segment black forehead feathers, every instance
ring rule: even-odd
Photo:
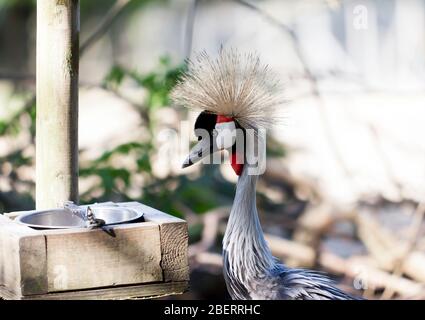
[[[196,120],[194,128],[195,132],[198,136],[198,140],[201,137],[196,133],[197,129],[202,129],[207,130],[211,135],[216,125],[217,116],[216,114],[208,113],[204,111],[205,112],[201,112]]]
[[[208,113],[204,111],[205,112],[201,112],[196,120],[194,129],[196,130],[196,129],[200,128],[205,129],[209,131],[212,131],[215,127],[217,119],[217,115],[216,114]]]

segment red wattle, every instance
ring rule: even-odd
[[[231,153],[231,165],[233,169],[236,174],[236,175],[240,176],[242,172],[243,168],[243,164],[237,163],[237,157],[236,153]]]

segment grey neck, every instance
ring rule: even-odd
[[[223,247],[226,257],[228,265],[228,271],[239,279],[245,279],[263,274],[269,270],[274,266],[275,261],[265,240],[259,220],[256,205],[256,185],[258,176],[254,175],[248,175],[248,170],[244,169],[237,183],[236,193],[223,241]]]

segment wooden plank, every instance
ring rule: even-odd
[[[0,228],[3,224],[4,225],[8,223],[12,223],[13,221],[5,214],[0,214]]]
[[[37,231],[16,223],[4,216],[0,216],[0,285],[6,286],[12,291],[19,295],[32,294],[38,294],[47,293],[46,259],[45,240],[44,236]]]
[[[27,236],[20,238],[19,245],[19,249],[21,281],[20,285],[22,295],[39,294],[48,292],[47,270],[46,239],[43,235],[35,235],[33,236]]]
[[[19,241],[15,236],[11,238],[9,230],[14,226],[10,223],[5,223],[2,221],[4,223],[0,223],[0,285],[3,285],[7,287],[12,291],[20,295],[20,274],[19,251]]]
[[[152,208],[137,202],[130,202],[126,203],[121,203],[121,205],[131,207],[136,210],[140,210],[144,213],[144,217],[146,221],[154,222],[159,224],[161,239],[162,257],[161,266],[163,270],[164,277],[164,281],[182,281],[189,280],[189,269],[187,251],[188,253],[188,229],[187,224],[184,220],[174,217]]]
[[[8,212],[3,214],[4,216],[5,217],[6,217],[12,220],[14,219],[21,214],[26,213],[26,211],[16,211],[14,212]]]
[[[131,207],[144,213],[145,222],[110,226],[100,229],[91,230],[85,229],[36,230],[20,225],[6,217],[0,215],[0,294],[6,297],[27,297],[40,298],[45,295],[64,298],[68,292],[73,298],[81,299],[87,294],[88,300],[92,296],[87,290],[93,291],[93,295],[104,294],[106,299],[111,297],[122,298],[133,297],[133,292],[141,292],[141,297],[180,293],[187,288],[189,273],[187,254],[188,239],[187,226],[185,221],[136,202],[114,204],[120,206]],[[28,212],[17,212],[10,215],[13,219],[20,214]],[[174,292],[174,281],[180,289]],[[167,285],[163,286],[157,283],[166,281]],[[95,204],[96,205],[114,205],[113,203]],[[120,286],[131,287],[125,290]],[[84,289],[79,293],[75,292]]]
[[[181,282],[154,283],[148,284],[106,288],[90,290],[50,293],[42,295],[20,296],[9,291],[4,287],[0,286],[0,296],[1,296],[8,300],[16,300],[20,299],[25,300],[103,300],[114,299],[118,300],[129,299],[142,299],[157,298],[172,295],[180,294],[186,291],[188,287],[188,282],[185,281]]]
[[[47,239],[47,259],[48,291],[52,292],[132,284],[137,284],[149,282],[157,282],[163,280],[161,265],[161,245],[158,225],[151,223],[141,223],[139,224],[131,224],[113,227],[112,235],[100,229],[92,230],[78,230],[71,232],[67,230],[44,232]]]
[[[164,223],[160,225],[162,255],[161,268],[162,266],[165,281],[178,281],[189,280],[189,269],[187,251],[188,253],[188,230],[186,222],[182,222],[178,223]]]
[[[138,202],[122,202],[124,203],[119,203],[120,206],[129,207],[130,207],[136,210],[140,210],[144,213],[144,217],[145,221],[151,221],[159,224],[163,223],[178,222],[184,222],[186,221],[176,217],[175,217],[158,210]]]

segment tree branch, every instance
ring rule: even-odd
[[[271,24],[279,28],[289,35],[292,41],[295,52],[298,57],[303,69],[303,71],[310,83],[312,93],[315,98],[320,109],[319,115],[322,123],[325,136],[334,155],[337,162],[345,175],[347,179],[351,179],[352,175],[344,160],[332,133],[331,126],[327,114],[325,103],[319,89],[318,80],[310,68],[305,55],[301,48],[299,40],[294,30],[289,26],[281,22],[263,10],[245,0],[231,0],[237,3],[256,12]]]
[[[186,27],[185,31],[183,45],[184,43],[184,54],[185,58],[190,58],[192,47],[193,38],[194,32],[194,24],[195,20],[196,12],[199,2],[199,0],[193,0],[188,9],[188,11],[186,21]]]
[[[408,231],[408,238],[405,250],[396,260],[394,263],[394,267],[393,269],[392,276],[397,278],[403,275],[404,269],[404,263],[415,248],[421,228],[425,213],[425,203],[419,203],[415,211],[412,222]],[[395,292],[393,288],[387,286],[381,296],[381,299],[388,300],[394,296]]]
[[[117,0],[115,3],[106,14],[104,18],[96,28],[92,34],[81,44],[80,49],[80,55],[82,55],[85,51],[105,34],[117,18],[124,10],[127,6],[132,0]]]
[[[0,71],[0,79],[5,79],[15,81],[24,81],[28,80],[32,81],[35,80],[35,76],[34,74],[24,73],[16,73],[8,71]]]

